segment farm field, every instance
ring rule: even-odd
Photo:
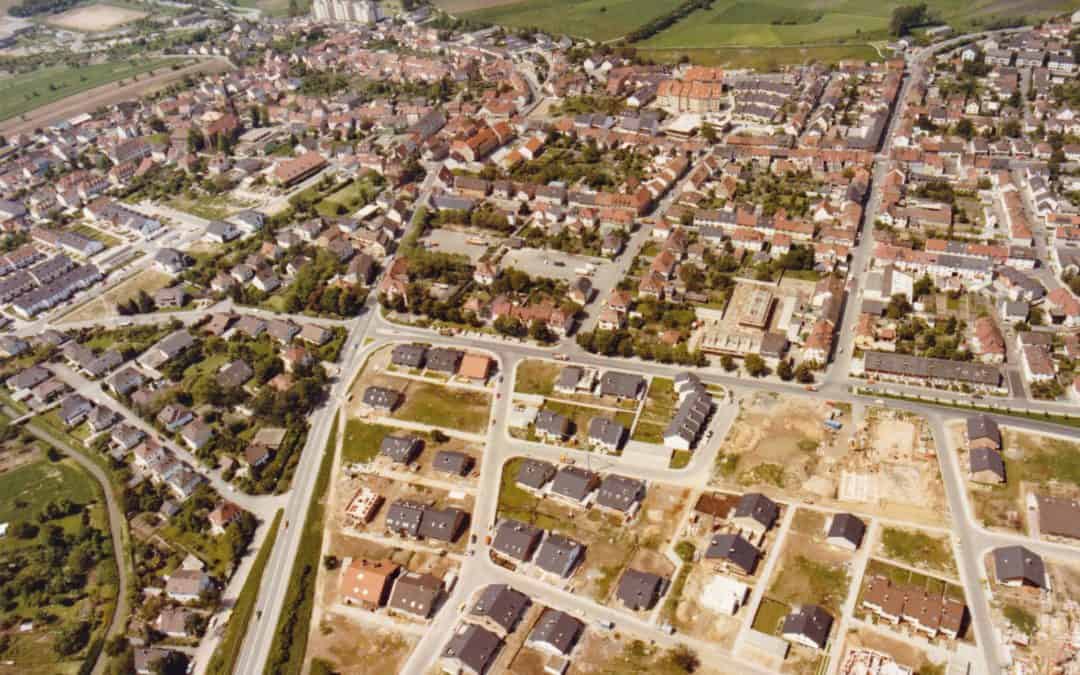
[[[727,45],[754,46],[773,46],[833,42],[864,35],[884,38],[894,3],[863,3],[844,0],[827,0],[810,5],[794,0],[769,0],[764,2],[744,0],[726,0],[714,3],[710,9],[701,10],[659,34],[641,43],[641,47],[670,48],[674,47],[699,48]]]
[[[77,7],[48,18],[47,23],[66,29],[88,32],[102,32],[132,22],[148,15],[138,10],[99,3]]]
[[[869,3],[854,0],[819,0],[811,4],[794,0],[718,0],[707,9],[700,10],[649,39],[633,45],[658,62],[675,62],[685,55],[698,64],[763,69],[781,64],[814,61],[834,62],[845,59],[878,59],[882,56],[868,42],[889,40],[888,25],[893,8],[908,3],[904,0]],[[452,14],[477,21],[516,27],[533,27],[599,41],[613,40],[672,10],[680,3],[668,0],[437,0],[436,5]],[[1022,0],[1006,4],[990,0],[969,3],[958,0],[934,0],[928,3],[933,16],[964,32],[1002,19],[1023,16],[1030,20],[1070,10],[1074,5],[1067,0]]]
[[[794,0],[720,0],[637,46],[645,49],[706,48],[726,45],[756,47],[809,44],[832,45],[889,39],[888,26],[893,9],[907,3],[897,0],[869,4],[856,0],[822,0],[813,4]],[[1072,5],[1066,0],[1024,0],[1006,5],[988,0],[969,3],[958,0],[936,0],[928,3],[933,16],[961,31],[975,29],[987,23],[1009,17],[1024,16],[1030,19],[1069,10]]]
[[[810,46],[735,47],[672,49],[638,48],[642,55],[659,63],[676,63],[685,56],[694,64],[709,66],[721,66],[733,69],[751,69],[768,72],[778,69],[780,65],[811,62],[834,63],[849,59],[868,61],[881,60],[882,56],[876,49],[868,44],[853,43],[845,45]]]
[[[500,1],[484,2],[453,0],[438,0],[437,5],[468,19],[514,27],[534,27],[557,34],[566,34],[593,40],[604,41],[618,38],[656,17],[671,11],[681,3],[677,0],[529,0],[508,4]],[[465,6],[478,7],[463,12]]]
[[[0,85],[6,93],[0,102],[0,120],[8,119],[96,87],[140,75],[165,66],[170,61],[163,59],[149,59],[147,60],[97,64],[76,68],[62,66],[47,68],[8,78],[0,79]]]

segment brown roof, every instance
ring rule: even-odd
[[[458,373],[463,376],[472,379],[485,379],[490,371],[491,359],[484,355],[472,353],[468,353],[463,357],[459,367]]]
[[[1045,534],[1080,539],[1080,502],[1074,500],[1040,495],[1036,498],[1038,503],[1039,525],[1040,531]]]
[[[389,560],[383,560],[373,561],[362,558],[356,558],[342,571],[340,588],[343,596],[349,600],[377,605],[381,605],[384,601],[391,582],[400,570],[400,566]]]

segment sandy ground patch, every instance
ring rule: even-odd
[[[63,28],[82,31],[95,32],[105,31],[137,20],[147,16],[145,12],[103,4],[93,4],[72,9],[50,18],[47,23]]]
[[[309,639],[308,650],[311,657],[325,660],[334,665],[334,670],[342,675],[379,675],[398,671],[407,658],[413,646],[414,640],[402,633],[372,626],[360,626],[341,616],[327,613]]]

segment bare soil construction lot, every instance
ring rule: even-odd
[[[102,32],[138,20],[148,15],[144,12],[105,4],[93,4],[74,8],[51,17],[48,23],[65,29],[92,32]]]
[[[809,496],[839,506],[856,501],[862,510],[890,517],[911,519],[927,523],[941,523],[945,517],[944,489],[922,418],[881,409],[856,407],[798,396],[759,393],[743,397],[740,413],[722,447],[712,484],[741,489],[756,488],[801,498]],[[824,423],[829,420],[841,424],[840,430],[830,430]]]

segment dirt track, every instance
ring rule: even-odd
[[[120,87],[113,83],[104,85],[76,94],[0,123],[0,134],[9,135],[28,132],[82,113],[91,112],[101,107],[141,96],[161,88],[187,74],[193,74],[201,72],[222,72],[233,68],[232,64],[225,58],[213,58],[176,70],[166,69],[154,75]]]

